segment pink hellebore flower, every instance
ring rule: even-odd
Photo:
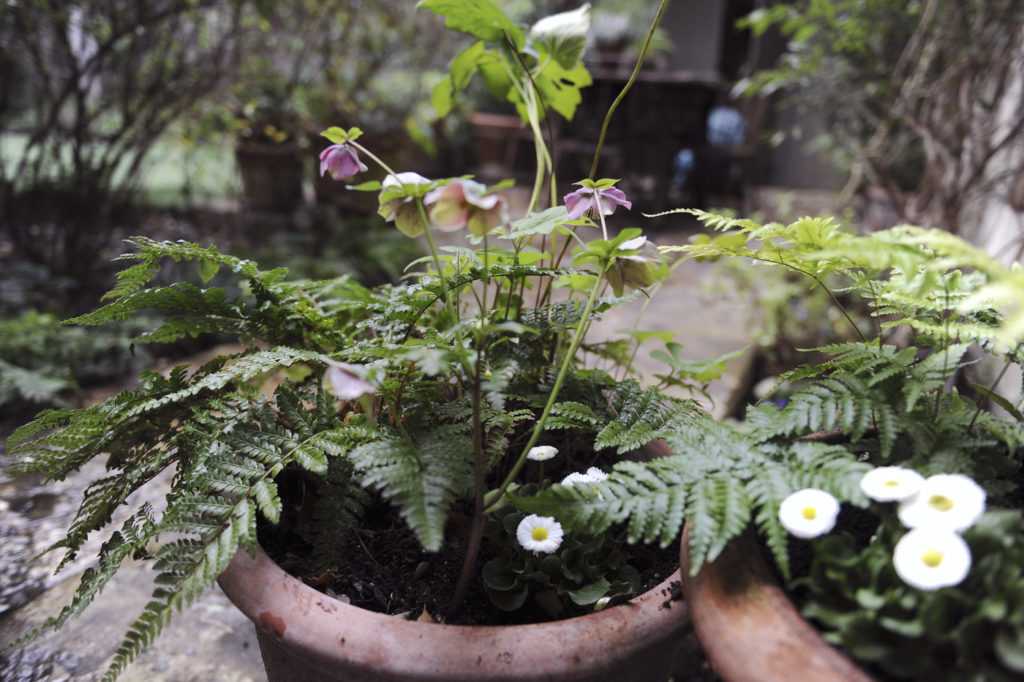
[[[356,400],[364,395],[375,393],[376,389],[374,385],[367,381],[363,376],[363,369],[357,366],[333,361],[329,363],[325,374],[331,390],[338,399],[348,401]]]
[[[570,219],[576,219],[588,213],[596,213],[599,198],[601,208],[604,215],[612,215],[619,205],[631,210],[631,203],[623,191],[614,187],[599,190],[587,187],[582,187],[564,196],[564,202]]]
[[[415,199],[410,196],[400,196],[382,202],[379,207],[378,214],[388,222],[394,222],[397,228],[405,235],[411,237],[416,237],[423,233],[426,226],[423,221]],[[385,197],[389,188],[402,188],[425,184],[430,184],[430,180],[414,172],[403,172],[395,175],[389,175],[383,180],[381,198]]]
[[[496,193],[486,194],[486,185],[470,180],[456,179],[443,186],[428,193],[424,199],[424,204],[430,207],[430,220],[442,231],[456,231],[467,226],[471,233],[482,236],[507,220],[507,212],[505,199]]]
[[[320,155],[320,170],[321,176],[329,173],[334,180],[345,180],[368,170],[367,166],[361,162],[355,149],[347,144],[334,144],[324,149]]]

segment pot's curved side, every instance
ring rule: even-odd
[[[733,541],[713,563],[704,566],[695,578],[689,575],[688,533],[684,532],[681,548],[681,567],[684,593],[697,636],[712,667],[727,682],[875,682],[849,659],[824,641],[815,629],[802,618],[775,579],[754,536],[748,533]]]
[[[471,627],[422,623],[376,613],[343,603],[317,591],[284,572],[261,550],[252,555],[240,550],[218,582],[231,601],[255,623],[270,682],[400,682],[447,682],[468,681],[537,682],[544,680],[580,680],[618,682],[663,682],[671,675],[675,654],[688,620],[683,603],[673,596],[672,584],[680,579],[678,573],[629,603],[578,618],[533,625],[494,627]]]

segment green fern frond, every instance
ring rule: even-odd
[[[427,551],[435,552],[441,549],[444,537],[444,527],[448,510],[455,499],[467,491],[472,475],[471,463],[472,441],[467,435],[452,437],[451,433],[434,431],[426,434],[416,443],[402,437],[394,436],[361,445],[353,449],[349,455],[362,485],[377,491],[386,499],[396,504],[403,518]]]
[[[597,450],[615,447],[618,454],[624,454],[635,450],[658,438],[662,430],[672,422],[684,420],[694,412],[694,403],[674,400],[666,397],[655,389],[642,390],[636,383],[626,382],[616,387],[611,394],[611,410],[616,416],[596,436],[593,447]]]

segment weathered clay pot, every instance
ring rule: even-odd
[[[803,619],[776,580],[755,537],[748,533],[733,541],[714,562],[703,567],[695,578],[689,575],[688,533],[684,532],[681,547],[681,566],[684,594],[696,634],[711,666],[727,682],[874,682],[871,678],[844,655],[824,641],[815,629]]]
[[[230,600],[254,622],[269,682],[436,682],[479,681],[526,682],[552,681],[663,682],[671,676],[676,649],[688,621],[683,602],[673,598],[672,583],[679,580],[678,573],[626,604],[581,617],[535,625],[478,627],[432,624],[376,613],[340,602],[308,586],[283,571],[261,550],[254,557],[241,550],[218,581]]]

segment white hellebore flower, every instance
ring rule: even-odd
[[[373,394],[376,390],[375,386],[365,379],[365,368],[340,362],[330,361],[325,374],[331,390],[338,399],[348,401],[355,400],[366,394]]]
[[[527,516],[519,523],[516,533],[518,542],[524,549],[538,553],[554,553],[561,544],[564,534],[562,527],[553,517],[543,517],[531,514]]]
[[[528,460],[541,462],[546,461],[554,458],[559,453],[558,449],[552,446],[538,446],[531,448],[527,455]]]
[[[893,565],[900,578],[909,585],[920,590],[932,590],[959,584],[967,575],[971,566],[971,555],[967,543],[953,531],[941,528],[916,528],[904,535],[896,545],[893,558]]]
[[[903,501],[915,495],[919,490],[924,482],[925,478],[913,470],[894,466],[876,467],[865,474],[860,483],[860,487],[864,494],[871,499],[880,502],[886,502]]]
[[[808,539],[820,536],[830,531],[834,527],[839,510],[839,503],[832,495],[819,489],[808,488],[791,493],[781,504],[779,510],[779,520],[787,531],[798,538]]]
[[[968,528],[985,512],[986,492],[969,477],[959,474],[940,474],[929,477],[924,481],[916,495],[902,502],[898,513],[900,521],[908,528],[931,527],[960,532]]]

